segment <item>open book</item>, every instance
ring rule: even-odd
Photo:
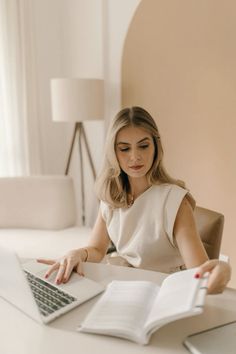
[[[141,344],[147,344],[152,333],[162,326],[168,323],[178,319],[195,315],[202,313],[206,292],[207,275],[200,279],[193,278],[197,269],[191,269],[182,271],[167,276],[161,286],[149,281],[112,281],[107,287],[104,293],[91,310],[81,325],[78,329],[79,331],[122,337]]]

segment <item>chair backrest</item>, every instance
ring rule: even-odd
[[[207,253],[210,259],[219,258],[224,222],[224,216],[217,212],[197,206],[194,211],[194,214],[196,222],[197,228]]]

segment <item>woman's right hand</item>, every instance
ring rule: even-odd
[[[56,260],[54,259],[37,259],[37,262],[50,265],[50,266],[46,273],[45,274],[45,278],[48,278],[52,273],[57,272],[56,278],[55,279],[55,283],[57,284],[66,283],[69,279],[74,269],[79,275],[84,276],[82,263],[87,260],[88,253],[87,249],[83,248],[79,249],[71,250],[64,256],[63,257]]]

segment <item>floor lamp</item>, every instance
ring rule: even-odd
[[[84,168],[82,142],[84,142],[85,151],[86,151],[93,178],[95,181],[96,174],[92,156],[89,147],[83,123],[85,121],[103,119],[104,117],[104,81],[99,79],[61,78],[56,78],[51,80],[51,92],[52,114],[53,121],[72,122],[75,124],[66,165],[65,174],[67,175],[69,172],[73,150],[74,150],[76,141],[78,141],[81,179],[82,220],[84,226],[85,223],[85,200],[84,177]]]

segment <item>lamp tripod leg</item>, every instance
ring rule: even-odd
[[[93,176],[94,182],[96,178],[96,173],[94,165],[91,154],[89,147],[87,138],[85,130],[83,125],[81,122],[81,135],[83,135],[84,143],[85,143],[85,147],[89,161]]]
[[[78,138],[79,155],[80,165],[81,187],[81,201],[82,219],[82,224],[84,227],[85,223],[85,199],[84,180],[84,165],[83,161],[82,142],[82,137],[83,129],[82,124],[80,121],[78,124],[79,140]]]
[[[68,175],[71,159],[73,150],[76,137],[77,133],[79,127],[77,122],[76,122],[73,133],[71,144],[70,148],[67,162],[65,171],[65,175]]]
[[[82,138],[84,141],[85,149],[87,154],[92,173],[94,181],[95,181],[96,177],[96,173],[94,165],[89,147],[87,138],[84,127],[82,122],[76,122],[74,129],[73,135],[69,152],[69,154],[65,171],[65,175],[68,175],[71,161],[72,154],[77,134],[78,134],[78,148],[79,152],[80,168],[81,184],[80,182],[81,188],[81,198],[82,220],[82,224],[85,225],[86,218],[85,215],[85,198],[84,177],[84,163],[83,159],[82,142]]]

